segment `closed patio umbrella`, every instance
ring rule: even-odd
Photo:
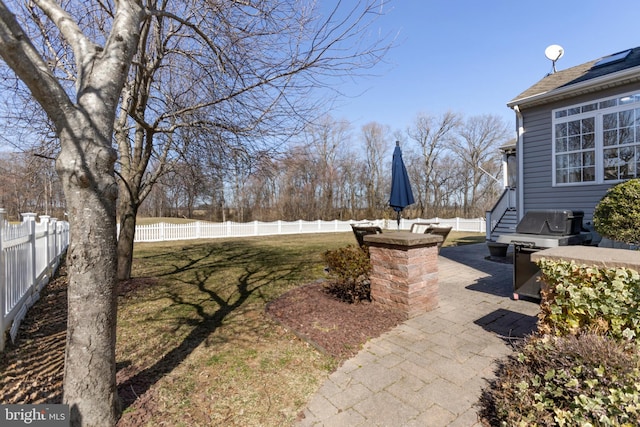
[[[414,199],[407,171],[402,158],[402,153],[398,141],[396,141],[396,146],[394,150],[392,164],[392,183],[389,204],[397,213],[397,217],[398,229],[400,225],[401,212],[405,207],[414,203]]]

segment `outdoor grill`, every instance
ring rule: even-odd
[[[560,210],[529,210],[516,227],[516,233],[498,236],[497,243],[513,244],[514,248],[513,257],[513,273],[514,299],[524,296],[539,299],[541,287],[538,277],[540,273],[537,265],[531,261],[531,254],[540,250],[559,246],[580,245],[588,243],[591,239],[591,233],[582,231],[582,222],[584,214],[582,211]]]

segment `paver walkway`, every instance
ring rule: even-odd
[[[512,300],[512,265],[485,260],[489,253],[485,244],[442,248],[439,259],[439,305],[437,309],[410,319],[392,330],[367,343],[355,357],[345,362],[336,372],[332,373],[308,403],[298,427],[319,426],[334,427],[371,426],[400,427],[479,426],[476,405],[487,378],[493,377],[494,361],[510,353],[509,337],[521,337],[534,330],[539,306],[536,302]]]

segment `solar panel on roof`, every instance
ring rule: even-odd
[[[622,51],[603,58],[594,64],[594,67],[597,67],[624,60],[630,54],[631,50],[632,49],[627,49],[629,50]]]

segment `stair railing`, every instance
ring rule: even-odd
[[[486,212],[486,222],[487,226],[486,231],[486,240],[491,240],[491,235],[508,209],[515,209],[516,205],[516,193],[515,188],[505,188],[502,194],[491,210]]]

